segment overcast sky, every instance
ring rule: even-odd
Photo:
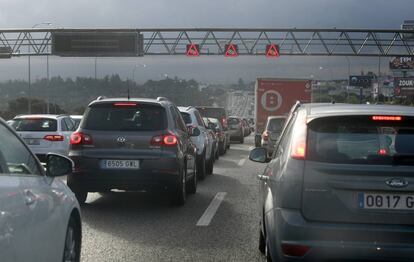
[[[202,0],[154,0],[150,1],[134,0],[74,0],[70,1],[50,0],[25,1],[21,0],[0,0],[0,28],[29,28],[37,23],[48,21],[53,23],[52,27],[75,28],[109,28],[206,27],[267,27],[329,28],[336,27],[373,28],[399,28],[403,20],[414,19],[414,0]],[[240,77],[248,81],[260,76],[308,77],[313,74],[316,78],[344,77],[347,73],[347,64],[345,58],[319,58],[287,57],[272,61],[267,60],[262,57],[240,57],[236,59],[226,59],[222,57],[210,57],[194,59],[172,56],[174,57],[153,57],[112,59],[104,58],[98,60],[98,76],[117,72],[124,78],[131,77],[134,65],[146,64],[137,68],[136,79],[141,82],[149,78],[160,78],[165,75],[192,78],[204,82],[234,82]],[[94,60],[87,58],[65,58],[53,57],[51,61],[51,75],[74,76],[92,76],[94,72]],[[27,58],[0,59],[0,80],[20,78],[27,78]],[[378,59],[358,59],[351,59],[352,73],[358,73],[362,70],[377,70]],[[32,58],[32,72],[33,78],[45,77],[45,57]],[[383,68],[386,69],[387,60],[383,59]],[[320,70],[321,65],[324,69]]]

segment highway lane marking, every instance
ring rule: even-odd
[[[196,225],[197,226],[208,226],[213,218],[222,202],[227,194],[226,192],[218,192],[213,199],[210,204],[205,211],[198,221]]]
[[[238,166],[243,166],[245,164],[246,160],[247,159],[242,159],[238,162]]]

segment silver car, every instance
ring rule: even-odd
[[[270,162],[260,177],[260,226],[259,249],[266,254],[268,261],[351,261],[371,260],[413,261],[414,255],[414,111],[412,107],[378,105],[306,105],[296,104],[288,118],[272,159],[268,159],[265,147],[251,150],[250,159],[259,162]]]
[[[274,148],[279,138],[281,132],[283,128],[286,118],[285,116],[271,116],[269,117],[268,117],[264,132],[262,133],[261,146],[266,148],[269,155],[270,156],[273,154]]]

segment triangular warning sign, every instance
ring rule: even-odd
[[[279,46],[275,44],[271,44],[266,46],[266,57],[274,57],[276,58],[280,56],[279,50]]]
[[[225,55],[227,57],[237,57],[238,55],[238,46],[234,44],[227,44],[225,47],[226,50]]]
[[[198,56],[200,55],[199,50],[199,45],[197,44],[191,44],[187,45],[187,50],[186,55],[189,56]]]

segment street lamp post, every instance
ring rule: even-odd
[[[28,50],[28,54],[29,52],[28,59],[28,113],[31,114],[31,109],[32,105],[31,102],[32,98],[31,91],[31,57],[30,52],[31,52],[30,48],[30,44],[29,43]],[[53,23],[47,22],[43,22],[41,23],[35,24],[31,27],[34,28],[40,25],[50,25]],[[48,59],[47,61],[47,66],[48,64]]]

